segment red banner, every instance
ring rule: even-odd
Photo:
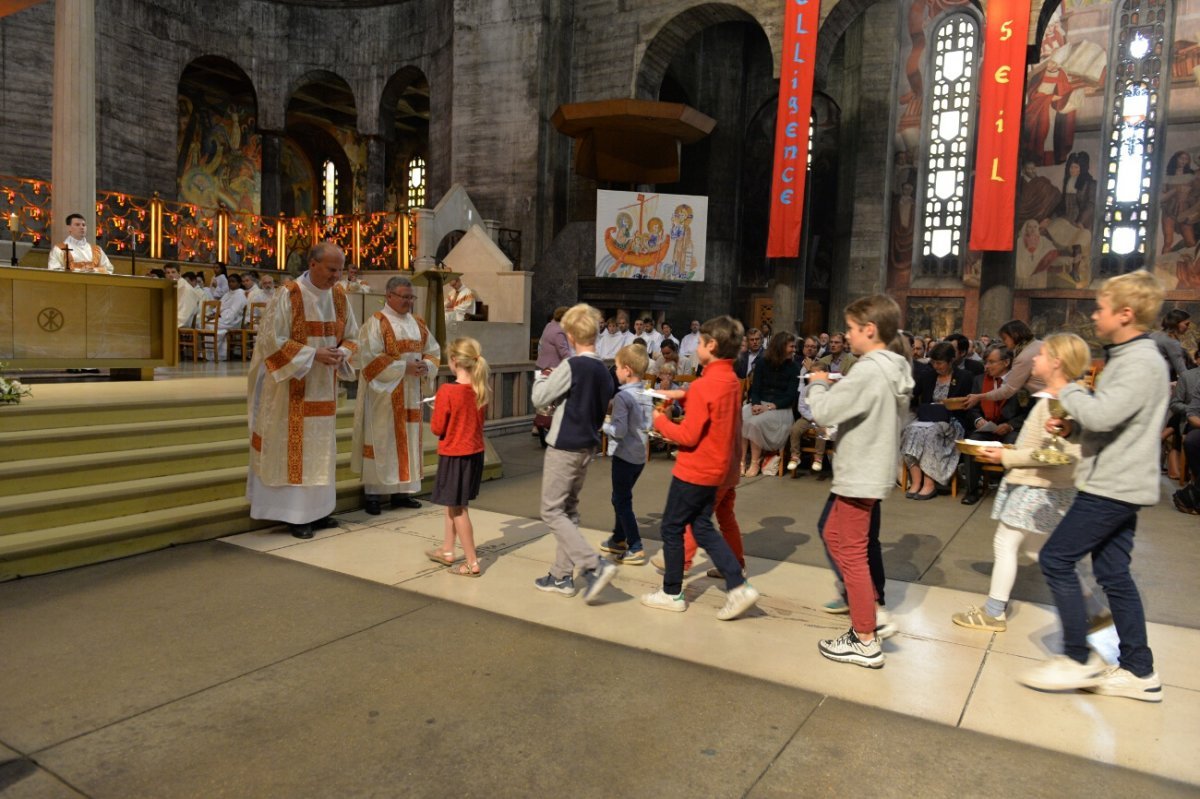
[[[809,133],[820,0],[786,0],[779,98],[777,116],[767,249],[767,258],[796,257],[799,253],[808,157]]]
[[[975,164],[975,181],[970,228],[970,250],[1008,251],[1014,247],[1014,220],[1022,110],[1024,98],[1024,69],[1031,0],[990,0],[987,5]]]

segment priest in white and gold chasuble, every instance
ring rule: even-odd
[[[366,320],[360,332],[354,364],[360,369],[351,469],[361,474],[367,497],[394,494],[412,494],[420,491],[423,473],[421,403],[423,390],[430,395],[440,362],[440,347],[423,320],[411,313],[414,297],[412,285],[406,278],[395,277],[388,281],[386,303],[382,310]]]
[[[249,376],[250,469],[247,488],[252,518],[283,521],[296,526],[323,520],[333,512],[336,500],[336,420],[338,379],[351,380],[354,376],[351,360],[357,347],[358,325],[343,289],[336,284],[345,255],[333,244],[321,243],[313,248],[308,272],[277,293],[261,318]]]

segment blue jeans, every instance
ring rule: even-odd
[[[613,542],[626,542],[630,551],[638,551],[643,549],[638,526],[632,503],[632,491],[646,464],[636,464],[615,456],[611,459],[612,489],[611,501],[614,509],[615,519],[612,537]]]
[[[1130,573],[1130,564],[1139,506],[1081,491],[1064,517],[1041,550],[1039,563],[1052,593],[1062,622],[1065,654],[1080,663],[1087,662],[1089,651],[1087,640],[1088,616],[1075,566],[1084,556],[1091,555],[1094,576],[1106,594],[1120,642],[1120,666],[1138,677],[1145,677],[1153,672],[1153,658],[1148,642],[1144,612],[1139,593]]]
[[[713,524],[712,517],[717,487],[692,484],[672,477],[660,529],[665,565],[663,592],[673,596],[682,592],[684,549],[683,536],[686,525],[691,524],[697,544],[707,552],[716,567],[725,576],[727,591],[746,583],[742,575],[742,568],[735,555]]]
[[[880,502],[875,502],[871,511],[867,550],[867,557],[871,578],[879,604],[885,607],[885,572],[882,558],[880,538],[881,518]],[[828,548],[824,548],[827,560],[836,577],[843,601],[847,599],[843,577],[838,567],[829,553]],[[818,523],[818,532],[824,544],[824,528],[836,495],[830,493]]]

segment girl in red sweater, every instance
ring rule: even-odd
[[[480,345],[475,339],[463,337],[456,340],[449,346],[449,364],[456,377],[455,382],[443,384],[436,393],[431,422],[431,430],[439,439],[438,447],[439,461],[431,501],[446,506],[445,529],[442,553],[453,553],[456,535],[464,551],[465,562],[449,568],[451,574],[476,578],[481,574],[474,542],[473,529],[468,513],[468,501],[477,497],[480,486],[484,462],[483,425],[490,392],[488,386],[490,368],[480,352]]]

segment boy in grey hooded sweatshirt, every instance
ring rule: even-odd
[[[831,488],[834,497],[824,529],[825,544],[844,580],[851,617],[851,628],[839,638],[820,641],[819,652],[829,659],[877,669],[884,665],[884,656],[876,632],[875,592],[868,569],[867,550],[871,514],[875,505],[887,497],[895,483],[901,424],[914,384],[908,359],[886,349],[899,329],[900,309],[890,297],[877,295],[857,300],[846,308],[847,341],[857,360],[854,369],[834,386],[825,372],[811,373],[807,400],[816,423],[822,426],[838,425],[838,462]]]

